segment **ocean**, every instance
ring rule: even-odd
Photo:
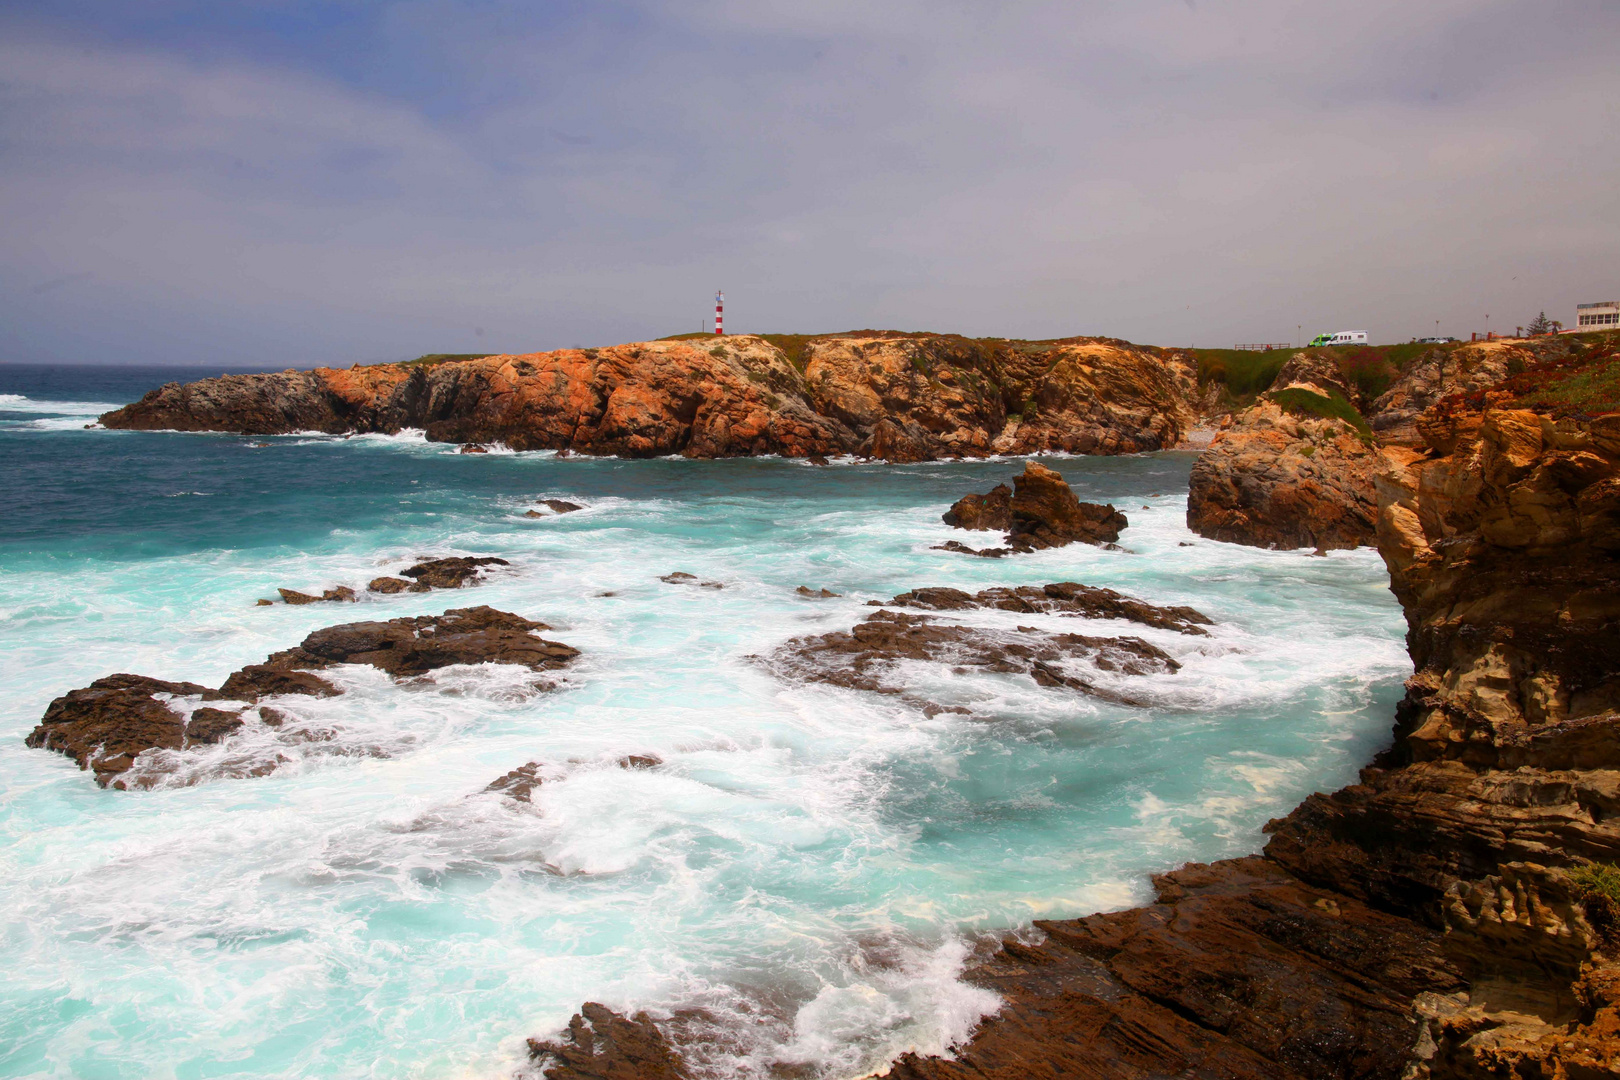
[[[561,458],[549,453],[463,455],[420,436],[265,436],[87,430],[98,414],[196,370],[0,367],[0,1040],[0,1075],[82,1077],[493,1077],[522,1068],[525,1037],[554,1035],[584,1001],[659,1014],[695,1007],[720,1032],[697,1064],[714,1075],[859,1077],[905,1050],[944,1051],[997,1003],[959,976],[984,935],[1151,900],[1150,873],[1260,849],[1262,825],[1313,791],[1341,787],[1386,742],[1408,663],[1402,619],[1376,552],[1275,552],[1205,541],[1184,526],[1190,453],[1047,459],[1085,500],[1114,502],[1131,520],[1116,552],[1084,544],[992,561],[930,549],[945,540],[994,541],[944,527],[939,516],[958,497],[1012,479],[1021,460],[909,465]],[[426,614],[475,603],[542,620],[583,655],[549,691],[510,666],[459,667],[397,684],[372,668],[341,669],[342,697],[286,699],[305,737],[254,724],[140,792],[102,791],[66,757],[22,744],[53,698],[116,671],[210,684],[333,623]],[[1073,580],[1201,610],[1216,622],[1206,638],[1114,622],[978,611],[945,618],[1147,639],[1182,663],[1176,674],[1098,677],[1147,701],[1123,706],[1014,675],[909,665],[904,696],[786,682],[761,661],[790,638],[850,628],[878,601],[923,585],[980,588]],[[496,555],[512,563],[466,591],[364,597],[356,604],[255,605],[281,588],[358,587],[423,555]],[[482,789],[525,762],[543,762],[546,781],[526,805]],[[525,517],[543,497],[582,503],[578,513]],[[713,590],[660,581],[675,570],[724,585]],[[657,757],[655,769],[619,768],[628,754]],[[918,699],[959,709],[928,716]],[[840,594],[807,600],[798,585]]]

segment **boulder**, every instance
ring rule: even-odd
[[[1061,546],[1077,541],[1102,544],[1115,542],[1129,521],[1112,506],[1080,502],[1058,472],[1030,460],[1014,482],[1014,492],[1002,484],[983,495],[968,495],[954,504],[941,518],[950,526],[971,530],[1005,529],[1007,549],[1023,552]],[[1006,552],[1000,549],[975,550],[954,542],[940,549],[996,557]]]

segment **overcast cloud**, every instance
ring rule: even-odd
[[[1429,333],[1512,329],[1542,310],[1569,323],[1576,303],[1620,298],[1620,3],[1612,2],[1180,0],[986,4],[941,0],[543,4],[505,0],[345,3],[60,0],[49,4],[0,4],[0,361],[171,362],[281,366],[397,359],[431,351],[516,351],[629,341],[700,328],[715,288],[726,289],[731,331],[820,331],[880,327],[1026,337],[1097,333],[1164,345],[1292,340],[1302,330],[1365,329],[1384,342]]]

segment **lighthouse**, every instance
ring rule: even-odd
[[[715,305],[714,330],[714,334],[719,335],[723,335],[723,292],[717,291]]]

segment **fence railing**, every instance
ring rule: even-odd
[[[1233,348],[1236,350],[1249,351],[1268,351],[1284,349],[1288,349],[1294,347],[1289,343],[1250,343],[1246,344],[1235,344]]]

